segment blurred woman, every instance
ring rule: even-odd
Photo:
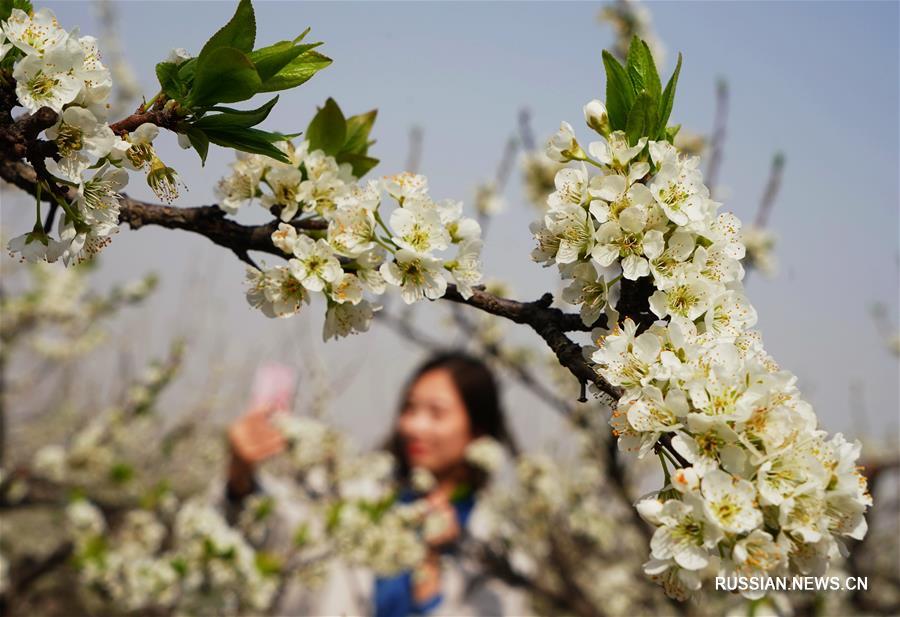
[[[464,549],[471,540],[466,528],[480,491],[488,481],[487,473],[466,461],[466,448],[478,437],[489,436],[515,452],[515,447],[505,422],[495,378],[489,368],[479,360],[459,352],[437,354],[418,368],[406,383],[391,435],[384,446],[394,457],[399,502],[427,499],[432,515],[444,518],[439,536],[426,538],[427,554],[414,570],[391,577],[380,577],[335,563],[324,589],[311,599],[309,591],[286,594],[279,613],[295,615],[369,614],[378,617],[404,617],[408,615],[523,615],[522,595],[485,575]],[[262,413],[250,414],[232,425],[228,435],[232,452],[226,494],[233,505],[251,492],[263,489],[256,477],[256,465],[284,449],[284,439]],[[413,488],[413,469],[427,469],[435,481],[425,494]]]

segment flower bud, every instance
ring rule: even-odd
[[[583,150],[576,140],[573,130],[570,124],[566,122],[562,122],[559,130],[548,142],[546,148],[546,155],[553,160],[564,163],[572,160],[584,160],[586,156]]]
[[[147,182],[158,198],[168,203],[172,203],[178,196],[179,192],[179,185],[185,186],[179,177],[175,169],[167,166],[158,158],[154,157],[150,164],[150,169],[147,176]]]
[[[588,126],[603,136],[609,135],[610,131],[609,120],[606,107],[600,100],[594,99],[583,107],[585,120]]]

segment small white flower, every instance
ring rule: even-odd
[[[504,451],[502,445],[496,440],[488,436],[481,436],[469,443],[465,451],[465,459],[470,463],[478,467],[488,473],[496,473],[502,464],[504,459]]]
[[[76,156],[83,152],[97,158],[101,158],[107,155],[113,147],[115,136],[109,126],[104,123],[99,122],[89,110],[78,107],[70,107],[64,110],[57,124],[46,131],[47,137],[56,142],[59,153],[63,156]]]
[[[753,327],[757,320],[757,313],[744,294],[733,290],[729,290],[715,297],[705,315],[706,331],[712,333],[718,338],[736,337],[743,331]]]
[[[70,35],[60,27],[53,12],[49,9],[43,8],[34,12],[32,16],[19,9],[13,9],[9,17],[3,24],[3,32],[10,43],[29,56],[42,56],[49,50],[59,45]]]
[[[585,105],[583,109],[585,120],[587,125],[601,135],[607,135],[610,130],[609,120],[606,107],[602,101],[595,99]]]
[[[1,62],[6,55],[6,53],[14,46],[10,43],[3,42],[6,40],[1,28],[0,30],[0,60]],[[3,587],[0,583],[0,590],[1,592]]]
[[[373,210],[363,206],[354,205],[338,206],[330,218],[328,226],[328,242],[338,254],[348,257],[355,257],[374,248],[376,244],[376,223]]]
[[[221,209],[230,214],[235,214],[244,205],[249,204],[257,195],[262,177],[268,166],[258,164],[258,162],[245,156],[240,156],[244,153],[238,153],[238,160],[232,163],[232,170],[231,174],[220,179],[215,188],[216,195],[219,200],[218,204]]]
[[[649,499],[639,502],[636,507],[642,516],[657,527],[651,540],[652,558],[662,560],[673,559],[677,565],[687,570],[699,570],[709,566],[711,551],[723,536],[721,530],[707,521],[704,515],[702,501],[688,494],[684,501],[669,499],[664,504],[655,499]]]
[[[60,113],[65,105],[75,100],[81,89],[83,82],[73,75],[73,68],[82,62],[82,56],[68,53],[68,46],[62,45],[49,50],[44,57],[29,55],[16,63],[12,74],[16,82],[16,93],[20,104],[32,113],[45,106]]]
[[[394,232],[393,241],[402,248],[422,254],[428,254],[436,250],[444,250],[449,246],[450,237],[441,221],[440,215],[435,204],[426,198],[415,197],[406,199],[403,206],[394,210],[390,217],[390,226]]]
[[[17,253],[21,256],[21,260],[33,263],[39,261],[46,260],[50,243],[50,238],[40,230],[36,229],[29,232],[13,238],[8,242],[7,248],[13,258]]]
[[[654,386],[646,386],[641,390],[641,395],[627,406],[626,416],[630,425],[636,432],[641,434],[642,442],[639,456],[642,457],[654,447],[661,434],[671,432],[680,427],[690,408],[684,391],[671,387],[664,396],[660,389]]]
[[[666,163],[656,175],[650,185],[650,190],[657,202],[672,222],[680,226],[686,226],[689,222],[702,220],[705,214],[705,204],[709,196],[708,189],[703,185],[701,172],[696,168],[700,161],[696,156],[679,164]]]
[[[248,266],[246,272],[248,287],[246,297],[250,305],[261,310],[267,317],[288,317],[299,311],[302,304],[309,302],[309,295],[306,289],[293,275],[288,267],[282,266],[263,271]]]
[[[762,524],[762,512],[755,506],[756,490],[748,480],[734,477],[722,471],[716,469],[705,474],[701,483],[701,489],[704,500],[704,508],[708,519],[725,531],[731,533],[747,533]]]
[[[546,146],[545,151],[546,155],[552,160],[560,162],[566,162],[573,159],[584,159],[584,152],[578,143],[573,130],[570,124],[562,121],[559,131],[551,137]]]
[[[165,62],[173,63],[179,65],[188,60],[192,57],[186,49],[182,48],[173,48],[169,53],[166,58]]]
[[[304,211],[315,211],[318,215],[328,218],[333,214],[337,204],[350,193],[351,185],[356,179],[352,176],[352,167],[348,163],[338,164],[334,158],[320,150],[315,150],[307,154],[303,159],[303,167],[307,178],[299,185],[298,200],[303,203]]]
[[[755,529],[748,536],[735,543],[732,553],[732,559],[734,575],[745,577],[764,577],[776,575],[787,564],[787,555],[785,551],[785,547],[774,541],[772,535],[760,529]],[[765,596],[765,591],[749,589],[740,593],[749,599],[755,599]]]
[[[339,262],[328,243],[322,239],[314,240],[302,234],[297,239],[294,245],[294,258],[289,261],[289,267],[295,278],[309,291],[322,291],[327,283],[331,283],[338,280],[342,275],[342,270]]]
[[[682,568],[671,559],[665,560],[652,559],[643,565],[644,572],[654,581],[662,586],[667,596],[679,601],[688,600],[694,592],[698,591],[702,586],[702,581],[700,573]]]
[[[555,255],[556,264],[569,264],[583,258],[590,253],[594,245],[594,227],[587,210],[582,206],[571,204],[563,204],[558,207],[548,210],[544,220],[545,225],[549,233],[553,235],[558,243],[558,249]]]
[[[298,236],[296,228],[292,225],[285,223],[279,223],[277,230],[271,234],[271,238],[274,245],[285,253],[291,255],[293,254],[297,242]]]
[[[463,298],[468,299],[473,294],[472,287],[480,283],[482,278],[480,255],[483,244],[481,240],[469,240],[460,244],[456,258],[445,266],[453,277],[459,291]]]
[[[442,272],[443,267],[441,260],[419,254],[406,249],[401,249],[396,253],[394,261],[382,264],[380,271],[387,283],[401,287],[401,296],[406,304],[410,304],[423,298],[436,299],[445,294],[447,282]]]
[[[395,175],[383,177],[382,182],[385,190],[395,199],[403,203],[406,198],[415,196],[420,197],[426,195],[428,190],[428,182],[425,176],[408,172],[404,172]]]
[[[330,305],[327,311],[323,331],[323,340],[327,341],[332,338],[344,337],[350,334],[367,331],[372,320],[374,313],[381,307],[373,307],[366,299],[356,303],[348,302]]]
[[[592,355],[592,359],[601,369],[601,373],[610,383],[629,389],[642,387],[650,380],[651,367],[657,363],[662,349],[662,343],[656,333],[648,331],[636,336],[637,325],[628,317],[622,324],[616,324],[612,332],[601,340],[598,348]]]
[[[694,321],[706,312],[710,307],[712,301],[711,296],[712,289],[710,284],[698,276],[686,276],[664,291],[659,289],[653,293],[649,301],[651,309],[658,317],[663,318],[670,315],[676,315]]]
[[[653,202],[653,197],[649,190],[644,184],[637,182],[631,182],[627,176],[616,174],[591,177],[589,192],[592,199],[589,209],[599,224],[605,223],[610,220],[619,222],[619,215],[629,207],[637,206],[646,211]]]
[[[792,533],[807,543],[817,543],[827,535],[830,524],[827,511],[827,504],[823,491],[813,483],[809,483],[801,490],[795,493],[781,504],[778,521],[782,529]]]
[[[560,208],[566,205],[583,205],[589,198],[587,189],[589,180],[585,164],[581,163],[579,167],[566,167],[559,170],[554,179],[555,190],[547,196],[547,205],[552,209]]]
[[[503,211],[506,207],[506,203],[502,195],[496,189],[492,183],[484,183],[476,187],[474,203],[476,211],[485,216],[493,216]]]
[[[591,326],[603,313],[608,304],[609,298],[609,290],[605,277],[599,275],[593,261],[576,263],[572,271],[573,281],[562,292],[562,297],[564,301],[580,306],[580,315],[585,326]]]
[[[647,143],[647,137],[641,137],[637,144],[629,147],[624,131],[615,131],[609,135],[606,141],[597,141],[589,144],[589,152],[593,158],[603,165],[620,170],[624,170],[632,160],[636,156],[643,150]]]
[[[362,301],[364,288],[358,277],[353,272],[342,272],[341,277],[331,284],[328,290],[328,295],[334,302],[341,303],[348,303],[356,305]]]
[[[431,491],[436,484],[436,480],[433,474],[428,470],[422,467],[414,467],[411,471],[410,478],[410,482],[414,490],[421,494],[425,494]]]
[[[282,221],[287,222],[294,218],[300,206],[300,185],[302,177],[300,170],[293,167],[279,166],[268,171],[265,176],[266,183],[270,186],[272,193],[263,195],[259,203],[269,209],[276,205],[283,206],[278,216]]]
[[[596,233],[594,246],[591,252],[592,258],[601,266],[609,266],[621,259],[623,275],[627,280],[636,280],[650,273],[648,256],[656,256],[662,252],[663,240],[661,234],[650,232],[644,233],[647,218],[645,210],[638,206],[630,206],[620,213],[618,222],[609,221],[601,225]]]
[[[151,123],[143,123],[132,132],[126,135],[124,140],[114,144],[110,153],[111,160],[120,161],[128,168],[134,170],[140,170],[148,167],[156,156],[153,146],[153,141],[157,138],[159,131],[158,127]]]

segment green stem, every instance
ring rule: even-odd
[[[78,221],[78,218],[75,214],[70,208],[70,204],[67,203],[66,200],[57,195],[53,191],[49,191],[51,196],[64,211],[69,218],[73,221]]]
[[[660,448],[658,455],[659,459],[661,463],[664,474],[664,485],[667,486],[671,483],[670,480],[670,474],[668,468],[666,464],[666,459],[663,453],[664,451]]]
[[[681,466],[670,452],[664,448],[661,448],[660,451],[661,454],[665,455],[665,456],[673,466],[673,467],[677,469],[681,467]]]
[[[151,108],[158,98],[163,94],[162,90],[158,91],[150,100],[145,102],[141,107],[141,112],[144,112]]]
[[[374,241],[381,246],[387,250],[393,255],[396,251],[396,245],[393,247],[389,245],[384,241],[380,238],[376,236],[373,236]],[[391,244],[395,244],[392,241]]]
[[[586,162],[591,164],[599,168],[603,169],[605,165],[603,165],[597,161],[593,160],[593,159],[586,155],[582,158],[572,160],[578,160]]]
[[[36,226],[42,226],[42,221],[41,204],[42,188],[43,182],[38,182],[36,186]]]
[[[389,239],[392,235],[391,230],[387,227],[382,218],[378,209],[376,209],[374,213],[375,219],[376,221],[381,227],[385,232]]]

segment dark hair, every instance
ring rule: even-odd
[[[408,379],[399,402],[398,415],[402,411],[410,390],[415,382],[424,374],[435,369],[444,369],[448,371],[464,403],[474,437],[489,436],[505,446],[514,455],[518,453],[517,445],[507,427],[500,401],[500,393],[492,370],[481,360],[463,351],[450,350],[436,353],[419,366]],[[397,460],[396,477],[401,484],[408,484],[411,470],[406,459],[401,437],[396,427],[384,446]],[[488,476],[483,470],[467,464],[470,480],[474,489],[481,489],[487,482]]]

